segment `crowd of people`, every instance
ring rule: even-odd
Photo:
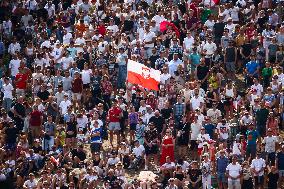
[[[279,0],[92,0],[0,0],[0,87],[1,91],[0,130],[0,189],[91,189],[95,188],[110,189],[200,189],[227,189],[263,188],[275,189],[284,187],[284,144],[282,140],[284,95],[284,0]],[[148,67],[161,71],[159,90],[153,91],[127,81],[127,69],[129,60],[141,63]]]

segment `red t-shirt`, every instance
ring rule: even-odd
[[[82,93],[82,87],[83,83],[81,78],[78,78],[74,79],[74,80],[72,84],[72,92],[77,93]]]
[[[106,30],[105,26],[101,25],[100,24],[97,28],[100,35],[104,36],[106,34]]]
[[[40,120],[41,120],[42,113],[40,111],[36,110],[34,111],[32,111],[30,115],[30,125],[33,126],[40,126],[41,122]]]
[[[109,117],[109,121],[112,122],[119,122],[120,120],[119,116],[121,113],[122,112],[120,108],[116,107],[112,107],[108,112]]]
[[[17,73],[15,79],[17,81],[16,84],[16,88],[19,89],[26,89],[27,85],[28,75],[24,73]]]

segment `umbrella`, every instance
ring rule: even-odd
[[[162,21],[160,24],[160,31],[163,32],[167,30],[171,27],[171,28],[176,34],[178,38],[180,35],[179,30],[173,23],[166,21]]]

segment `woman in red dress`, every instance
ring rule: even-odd
[[[170,130],[168,129],[167,128],[166,133],[162,140],[162,148],[161,148],[162,150],[160,160],[160,164],[161,166],[166,162],[166,158],[168,155],[173,163],[174,161],[174,146],[175,144],[174,139],[172,135]]]

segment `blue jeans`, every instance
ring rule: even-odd
[[[8,98],[4,98],[3,103],[3,107],[7,112],[10,111],[12,104],[12,99]]]
[[[119,65],[118,77],[117,82],[117,87],[119,88],[123,88],[125,85],[127,74],[127,66],[125,65]]]

